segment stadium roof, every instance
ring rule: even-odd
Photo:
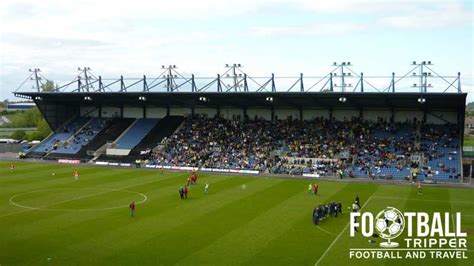
[[[451,110],[457,110],[464,109],[467,93],[415,93],[389,92],[385,93],[359,92],[98,92],[16,92],[16,96],[33,99],[37,103],[41,101],[50,103],[52,102],[60,104],[89,106],[108,105],[130,105],[141,106],[145,105],[158,106],[199,107],[266,107],[341,109],[364,108],[405,108]],[[425,99],[424,103],[419,102],[420,98]]]

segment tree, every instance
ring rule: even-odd
[[[55,90],[55,85],[53,81],[49,80],[47,80],[46,83],[42,84],[41,86],[41,90],[44,92],[50,92]]]
[[[20,140],[24,140],[26,137],[26,132],[23,130],[17,130],[13,132],[11,136],[12,139]]]
[[[41,119],[38,123],[37,127],[38,137],[42,139],[43,139],[48,136],[51,132],[51,130],[48,124],[44,118],[41,118]]]

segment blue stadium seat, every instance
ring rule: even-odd
[[[58,147],[62,143],[70,138],[74,133],[85,125],[90,119],[90,118],[79,117],[74,119],[65,126],[59,131],[53,134],[46,139],[41,143],[35,147],[32,151],[35,152],[45,153],[50,152],[54,149],[55,144],[59,144]]]
[[[77,154],[82,148],[84,146],[96,137],[106,126],[108,121],[104,119],[98,118],[93,118],[88,125],[79,132],[76,133],[73,138],[51,153],[62,154]]]
[[[132,149],[139,144],[142,139],[154,128],[160,119],[138,119],[127,132],[119,138],[116,142],[117,148],[122,149]]]

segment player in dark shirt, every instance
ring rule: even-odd
[[[136,202],[132,201],[129,206],[130,210],[130,216],[133,217],[135,216],[135,206],[136,208],[135,203]]]

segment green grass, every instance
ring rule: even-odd
[[[92,167],[79,167],[81,176],[79,182],[72,179],[73,166],[45,164],[19,163],[13,173],[8,168],[9,162],[0,162],[0,265],[235,265],[314,265],[320,259],[320,265],[473,265],[474,261],[474,198],[473,190],[464,188],[424,187],[424,195],[417,195],[415,186],[406,186],[318,181],[321,195],[315,196],[305,193],[309,181],[258,177],[199,174],[198,185],[192,186],[188,200],[179,200],[178,190],[190,173],[180,172]],[[365,210],[377,212],[387,206],[392,206],[404,211],[461,211],[463,215],[463,231],[468,231],[468,260],[361,260],[349,259],[348,250],[352,247],[376,248],[379,244],[368,244],[366,239],[359,235],[350,239],[347,225],[349,220],[347,212],[340,217],[324,220],[319,227],[314,226],[311,219],[312,209],[317,204],[332,201],[342,201],[345,211],[357,193],[360,197]],[[132,201],[141,202],[145,195],[148,200],[137,205],[136,218],[130,218],[126,205]],[[210,192],[206,196],[202,190],[206,180],[210,183]],[[244,183],[248,189],[241,189]]]
[[[464,144],[465,148],[467,146],[474,146],[474,136],[470,135],[464,135]]]
[[[0,128],[0,137],[3,138],[10,138],[10,137],[14,132],[17,129],[10,129]],[[25,130],[21,129],[26,132],[24,133],[31,134],[33,132],[35,132],[35,130]]]

